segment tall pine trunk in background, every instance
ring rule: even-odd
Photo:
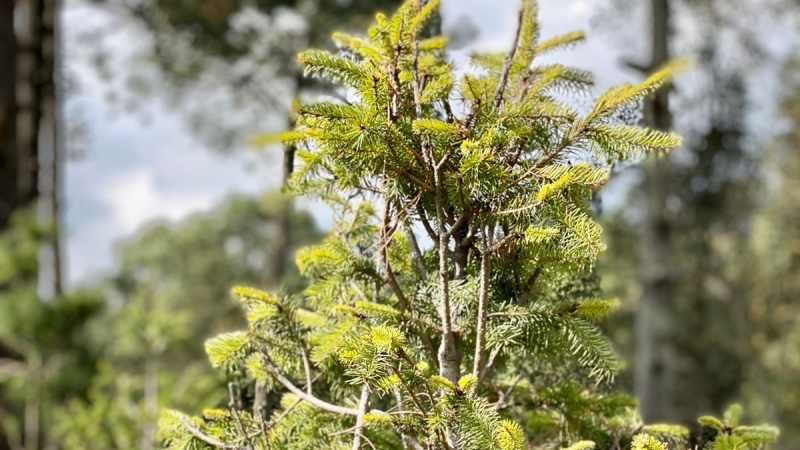
[[[61,274],[62,270],[59,227],[61,183],[61,158],[60,145],[56,75],[57,39],[56,33],[58,0],[4,0],[0,6],[0,61],[4,68],[0,74],[0,159],[0,230],[4,228],[16,210],[33,205],[37,199],[44,198],[41,220],[51,233],[51,239],[43,260],[47,275],[44,286],[46,294],[59,295],[62,290]],[[22,20],[15,26],[15,9],[17,18]]]
[[[14,2],[10,0],[0,1],[0,63],[4,68],[0,73],[0,233],[6,228],[11,215],[17,203],[17,173],[16,120],[16,41],[14,33]],[[11,359],[14,352],[0,341],[0,360]],[[6,450],[10,448],[8,440],[4,430],[0,429],[0,450]],[[0,409],[5,410],[4,400],[0,397]]]
[[[643,295],[636,320],[635,392],[640,401],[641,414],[646,421],[660,420],[674,417],[671,392],[675,384],[672,368],[674,364],[675,356],[668,333],[674,326],[671,311],[675,293],[672,257],[672,225],[668,210],[668,198],[671,182],[671,163],[669,159],[664,158],[647,161],[644,187],[646,202],[641,249],[641,259],[644,270],[642,283]],[[651,60],[648,69],[661,66],[670,59],[669,43],[671,22],[670,0],[650,0],[651,24]],[[672,118],[669,108],[669,92],[665,90],[657,93],[646,105],[646,121],[648,126],[660,130],[670,130]]]
[[[0,231],[8,224],[9,218],[17,203],[17,179],[18,175],[17,162],[16,129],[16,43],[14,32],[14,2],[10,0],[2,0],[0,4],[0,63],[4,68],[0,73]]]
[[[61,99],[58,87],[59,79],[59,15],[60,0],[36,0],[38,7],[37,13],[40,17],[37,21],[39,26],[37,50],[41,64],[38,66],[40,87],[40,110],[41,114],[39,130],[40,136],[40,158],[43,172],[40,183],[44,203],[43,218],[49,229],[49,239],[45,248],[43,263],[46,268],[46,295],[59,296],[63,294],[63,267],[61,245],[61,209],[63,144],[60,129],[61,124],[60,111]]]
[[[31,10],[28,37],[28,47],[33,63],[30,72],[32,98],[29,107],[31,114],[30,136],[27,145],[36,150],[38,170],[38,186],[40,202],[40,221],[48,230],[48,240],[43,244],[41,254],[41,282],[42,294],[47,298],[61,295],[63,291],[62,280],[62,261],[60,236],[61,154],[61,145],[59,109],[59,96],[57,91],[58,17],[59,0],[30,0],[29,6]]]
[[[286,195],[283,201],[283,208],[281,212],[281,216],[278,222],[279,226],[276,238],[277,239],[274,265],[272,266],[273,274],[270,274],[272,278],[278,282],[286,275],[288,268],[288,261],[291,244],[290,227],[291,229],[290,218],[293,207],[293,202],[290,196]],[[281,188],[285,189],[292,174],[294,169],[294,165],[296,146],[294,143],[284,144],[283,152]],[[294,106],[307,81],[298,68],[294,77],[294,91],[292,94],[292,104],[289,109],[288,113],[287,128],[292,129],[295,125],[295,115]]]

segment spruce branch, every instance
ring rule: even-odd
[[[313,395],[313,383],[311,370],[311,366],[307,350],[304,343],[301,347],[301,356],[303,364],[304,372],[306,379],[306,391],[309,395]]]
[[[335,414],[357,416],[358,412],[356,409],[344,407],[327,402],[306,392],[299,388],[283,375],[281,371],[272,361],[266,353],[262,353],[262,360],[265,367],[276,380],[288,390],[303,400],[316,407],[325,411],[330,412]]]
[[[392,269],[388,254],[388,247],[390,246],[393,232],[401,221],[398,218],[394,228],[390,227],[390,214],[391,202],[387,199],[384,206],[383,219],[381,233],[380,254],[389,285],[394,293],[397,297],[403,312],[411,313],[411,305],[398,282]]]
[[[354,436],[352,450],[359,450],[361,446],[361,441],[363,436],[362,432],[365,424],[365,414],[366,414],[369,402],[369,386],[365,383],[362,387],[357,411],[356,422],[354,430]]]
[[[218,449],[233,450],[238,450],[239,446],[227,444],[217,439],[202,432],[200,429],[193,425],[187,417],[181,416],[179,420],[182,426],[194,437]]]
[[[476,323],[476,339],[474,353],[474,362],[472,374],[480,381],[480,375],[483,368],[486,333],[491,272],[491,261],[494,245],[494,224],[485,226],[483,244],[481,251],[480,270],[480,281],[478,301],[478,309]]]
[[[524,1],[518,13],[518,18],[517,25],[513,40],[513,43],[506,58],[501,76],[496,91],[494,101],[494,108],[499,109],[503,102],[504,95],[514,61],[516,53],[519,47],[520,33],[524,23],[525,13],[525,5]]]
[[[412,228],[407,221],[404,225],[404,229],[412,250],[414,264],[420,278],[424,280],[428,277],[427,269],[424,263],[424,257],[417,238]]]

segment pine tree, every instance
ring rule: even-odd
[[[511,49],[506,53],[476,54],[471,60],[477,68],[462,75],[446,60],[446,38],[421,34],[440,2],[408,1],[391,17],[379,13],[366,36],[334,34],[339,53],[310,49],[298,55],[306,74],[341,86],[345,100],[302,105],[295,129],[282,135],[283,141],[297,145],[301,163],[290,184],[295,191],[327,200],[336,213],[336,227],[323,243],[298,251],[296,263],[310,283],[301,296],[270,293],[244,286],[232,289],[249,322],[246,330],[225,333],[205,342],[211,364],[230,375],[228,409],[207,409],[199,418],[168,410],[162,415],[161,436],[165,448],[293,449],[326,448],[492,449],[557,448],[622,448],[644,429],[651,438],[637,437],[633,448],[652,449],[687,432],[660,425],[647,430],[636,421],[632,399],[607,390],[620,364],[598,325],[618,303],[601,295],[593,265],[604,248],[602,230],[592,216],[591,198],[607,181],[613,163],[667,152],[681,144],[677,134],[624,124],[618,117],[669,81],[684,63],[669,63],[642,82],[615,87],[602,94],[586,112],[567,103],[572,94],[589,90],[592,74],[560,64],[538,64],[539,55],[579,43],[585,36],[577,32],[541,41],[534,0],[523,0]],[[246,408],[254,380],[271,389],[270,415],[253,414]]]

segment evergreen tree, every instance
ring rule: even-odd
[[[585,112],[570,106],[564,99],[591,86],[591,73],[558,64],[537,64],[539,55],[582,42],[582,32],[540,40],[534,1],[524,0],[510,52],[478,54],[472,60],[479,70],[459,76],[445,58],[446,40],[440,36],[422,37],[421,31],[437,10],[439,1],[406,1],[391,18],[379,13],[365,37],[334,33],[340,53],[309,49],[298,56],[307,74],[339,85],[346,100],[302,105],[295,129],[282,135],[282,140],[298,145],[301,164],[290,182],[295,191],[327,200],[337,214],[335,229],[321,244],[300,250],[295,259],[310,283],[300,296],[270,293],[249,287],[235,287],[231,292],[240,301],[248,322],[247,330],[224,333],[205,342],[211,364],[230,376],[228,408],[206,410],[198,418],[167,410],[162,416],[161,438],[165,448],[282,449],[334,448],[483,449],[564,448],[577,449],[606,448],[661,449],[684,443],[688,432],[680,427],[642,425],[635,416],[631,399],[607,390],[621,364],[597,326],[614,308],[617,301],[601,296],[592,267],[604,247],[601,228],[592,217],[591,197],[608,180],[610,164],[672,150],[681,142],[675,134],[628,125],[619,120],[620,114],[665,84],[683,63],[668,63],[642,82],[609,89]],[[263,410],[249,412],[248,388],[254,380],[267,386],[275,397]],[[746,445],[714,446],[718,449],[759,448],[774,438],[774,430],[756,427]],[[716,434],[728,436],[738,423],[729,422]]]
[[[785,88],[789,94],[783,100],[783,115],[789,122],[789,130],[772,144],[765,166],[765,178],[770,181],[763,186],[761,194],[765,200],[754,219],[753,231],[748,242],[751,246],[747,259],[756,263],[749,264],[746,279],[749,283],[748,296],[750,300],[747,311],[751,332],[747,347],[749,356],[746,377],[742,392],[749,410],[762,419],[772,421],[781,426],[787,450],[800,438],[800,419],[796,413],[800,405],[800,393],[796,386],[800,371],[800,325],[797,299],[800,294],[800,176],[800,92],[800,80],[796,75],[800,62],[794,60],[787,65]]]

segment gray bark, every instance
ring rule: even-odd
[[[639,399],[642,417],[646,421],[668,420],[674,416],[673,398],[675,355],[671,347],[668,333],[673,326],[671,312],[675,289],[674,265],[672,259],[672,223],[668,213],[667,203],[671,185],[671,164],[668,158],[650,160],[647,164],[645,177],[646,215],[641,244],[642,277],[643,295],[636,319],[636,355],[634,380],[635,392]],[[650,70],[654,69],[669,61],[669,40],[671,21],[670,0],[651,0],[651,38],[652,52]],[[646,106],[646,125],[656,129],[665,130],[671,128],[672,118],[669,110],[668,91],[662,89]]]
[[[3,68],[0,72],[0,229],[4,228],[17,204],[17,188],[18,168],[16,138],[16,40],[14,33],[14,2],[10,0],[0,0],[0,64]]]

